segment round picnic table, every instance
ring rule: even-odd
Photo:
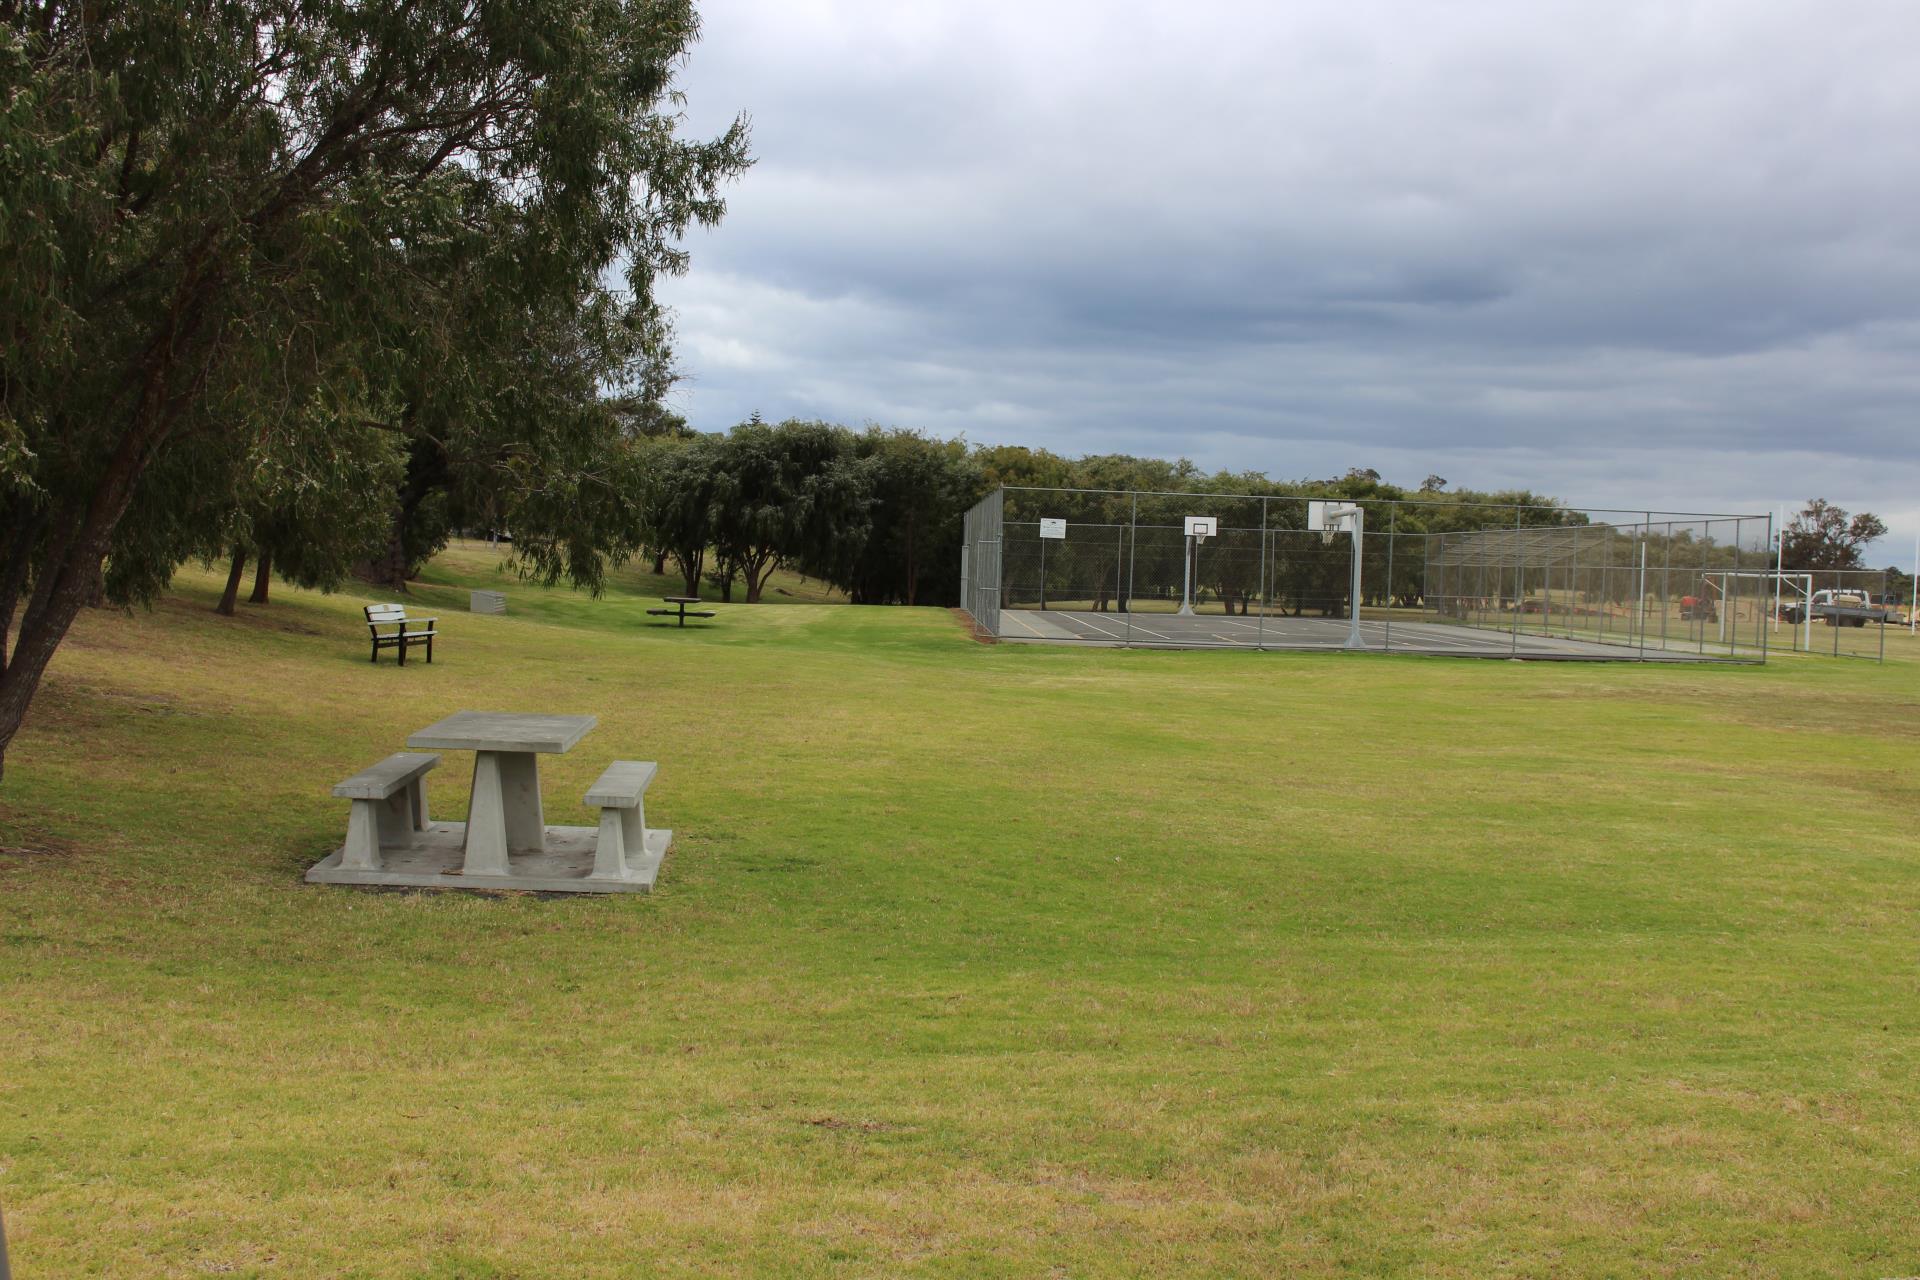
[[[702,598],[690,596],[662,597],[665,603],[676,606],[677,612],[666,610],[654,610],[649,612],[666,616],[675,616],[680,627],[684,628],[686,618],[689,616],[687,612],[689,606],[703,603]],[[702,614],[694,616],[713,616],[710,614]]]

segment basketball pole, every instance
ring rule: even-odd
[[[1350,599],[1350,629],[1348,638],[1344,647],[1349,650],[1365,649],[1360,629],[1360,607],[1362,583],[1362,547],[1364,520],[1364,510],[1354,503],[1350,516],[1351,520],[1352,552]]]
[[[1185,538],[1185,547],[1183,557],[1183,588],[1182,603],[1177,616],[1194,616],[1194,610],[1192,606],[1192,573],[1194,556],[1195,538],[1190,532]]]

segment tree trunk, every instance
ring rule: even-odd
[[[272,551],[270,547],[263,546],[259,551],[255,579],[249,602],[255,604],[267,604],[269,600],[271,573]]]
[[[407,580],[411,566],[406,549],[406,536],[414,518],[430,496],[449,482],[450,470],[446,457],[435,443],[416,439],[410,443],[405,477],[396,494],[394,517],[385,551],[363,567],[362,576],[374,584],[384,586],[404,595],[408,593]],[[411,423],[415,409],[410,405],[402,414],[403,423]]]
[[[674,553],[674,557],[682,573],[685,586],[684,594],[689,597],[698,597],[701,579],[704,575],[704,565],[705,547],[690,553]]]
[[[363,576],[374,585],[382,586],[402,594],[407,594],[407,556],[405,550],[404,533],[409,516],[409,509],[403,501],[396,509],[386,545],[382,552],[367,563]]]
[[[771,555],[766,555],[756,558],[751,556],[743,562],[742,568],[745,579],[746,591],[746,603],[751,604],[759,603],[767,580],[770,576],[773,566],[773,559]]]
[[[652,569],[652,574],[656,576],[665,576],[668,553],[665,549],[654,551]]]
[[[224,616],[232,616],[235,612],[237,594],[248,556],[245,546],[235,545],[228,579],[216,612]]]
[[[47,550],[13,648],[0,672],[0,778],[4,777],[5,752],[18,732],[50,660],[69,629],[105,559],[113,531],[130,504],[133,488],[170,423],[157,377],[149,380],[142,404],[85,506],[49,513],[45,525],[50,531]],[[26,555],[32,546],[29,541],[18,554]]]
[[[0,560],[0,675],[4,675],[8,660],[8,643],[19,599],[27,584],[32,549],[45,525],[45,515],[22,516],[16,510],[4,511],[13,527],[6,543],[4,560]]]
[[[917,577],[915,559],[915,527],[916,523],[913,512],[909,509],[906,532],[906,582],[905,603],[912,607],[916,602]],[[1042,587],[1042,595],[1044,598],[1044,581]]]

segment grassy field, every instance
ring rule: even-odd
[[[297,593],[218,619],[213,576],[192,571],[153,613],[86,615],[53,667],[0,787],[0,1184],[18,1277],[1223,1276],[1897,1276],[1920,1269],[1920,664],[1791,659],[1761,669],[1608,667],[1320,654],[1097,652],[973,644],[945,611],[737,606],[700,630],[645,626],[654,580],[624,577],[603,602],[508,582],[509,616],[467,616],[464,589],[498,584],[486,550],[463,545],[440,559],[416,597],[444,619],[435,665],[368,665],[356,597]],[[304,886],[300,873],[341,840],[346,814],[327,786],[462,707],[597,712],[600,729],[544,767],[550,821],[591,821],[578,797],[609,758],[660,760],[648,816],[678,836],[654,896],[562,899],[364,892]],[[431,781],[437,816],[461,816],[468,757],[454,753]]]

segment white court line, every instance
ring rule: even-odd
[[[1123,633],[1113,631],[1099,624],[1079,613],[1068,611],[1061,611],[1064,616],[1071,619],[1080,624],[1101,632],[1116,639],[1126,639]]]
[[[1010,610],[1002,610],[1002,617],[1016,621],[1030,632],[1034,637],[1045,639],[1050,638],[1046,634],[1019,617],[1018,611]]]
[[[1401,630],[1408,646],[1431,645],[1444,645],[1459,649],[1478,652],[1494,652],[1498,650],[1493,644],[1473,641],[1463,641],[1447,635],[1425,630],[1415,630],[1411,628],[1422,624],[1402,624]]]
[[[1152,631],[1137,622],[1132,621],[1133,615],[1129,614],[1129,626],[1132,631],[1141,633],[1153,638],[1168,640],[1174,640],[1174,637]]]

